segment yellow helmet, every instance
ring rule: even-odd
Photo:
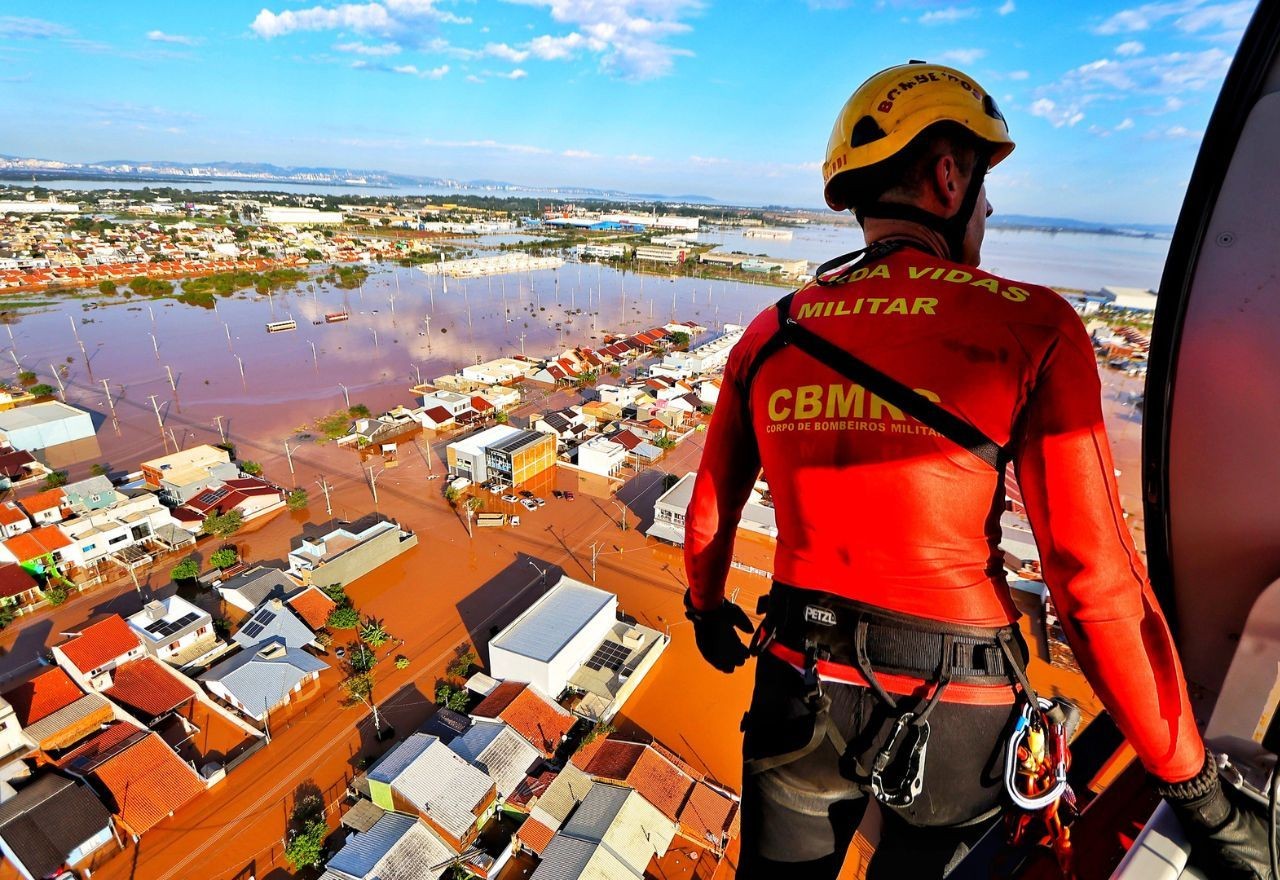
[[[994,167],[1014,149],[1005,120],[992,97],[966,75],[950,67],[914,61],[908,64],[888,68],[872,76],[853,93],[841,110],[828,143],[823,170],[825,200],[833,210],[842,211],[852,207],[843,196],[838,182],[845,175],[862,170],[895,156],[930,125],[947,121],[957,123],[993,148],[986,167]]]

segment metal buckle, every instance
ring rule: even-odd
[[[1063,724],[1050,724],[1045,713],[1053,708],[1053,702],[1039,697],[1036,705],[1025,702],[1007,748],[1005,764],[1005,786],[1010,798],[1018,808],[1028,811],[1040,810],[1056,802],[1067,790],[1067,752],[1066,732]],[[1045,730],[1048,756],[1053,760],[1053,784],[1042,794],[1034,797],[1024,794],[1018,786],[1018,751],[1033,725]]]
[[[877,801],[891,807],[908,807],[923,790],[923,780],[930,729],[930,723],[914,724],[916,713],[906,712],[899,716],[888,739],[875,757],[870,776],[870,789]],[[888,785],[884,777],[884,772],[900,747],[899,743],[909,727],[914,731],[914,739],[911,743],[907,764],[901,779],[893,786]]]

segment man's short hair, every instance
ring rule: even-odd
[[[890,158],[860,171],[843,173],[838,180],[841,200],[855,208],[872,203],[890,195],[910,198],[918,195],[931,179],[937,161],[942,155],[952,154],[961,173],[969,175],[979,160],[986,161],[987,150],[984,143],[958,123],[942,121],[925,128],[902,150]]]

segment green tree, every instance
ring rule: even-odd
[[[237,510],[232,510],[224,514],[210,514],[203,520],[203,529],[206,533],[217,537],[224,541],[241,528],[243,524],[242,516]]]
[[[56,390],[53,386],[46,383],[38,383],[29,388],[30,393],[37,397],[46,397],[53,396]]]
[[[307,490],[299,488],[292,491],[288,494],[286,502],[288,509],[294,511],[298,511],[304,509],[308,506],[309,500]]]
[[[42,591],[45,598],[51,606],[58,606],[66,602],[69,596],[68,591],[58,583],[50,581]]]
[[[510,419],[509,414],[504,411],[497,411],[494,417],[495,423],[503,425],[508,424]]]
[[[252,461],[245,461],[240,464],[240,468],[243,472],[252,476],[260,476],[263,472],[262,464]]]
[[[348,607],[340,607],[331,612],[325,624],[331,629],[340,630],[346,630],[355,629],[359,624],[360,620],[358,612],[354,608]]]
[[[410,658],[404,655],[398,655],[395,659],[395,665],[396,669],[401,670],[408,668],[410,664]],[[1,624],[0,628],[2,628]]]
[[[682,331],[675,331],[670,336],[670,342],[673,347],[680,348],[687,348],[691,340],[690,335]]]
[[[199,565],[195,559],[188,558],[183,560],[171,568],[170,573],[171,579],[175,581],[188,580],[194,579],[199,576],[200,570]]]
[[[323,254],[319,251],[313,248],[308,248],[303,251],[302,256],[309,261],[319,261],[323,259]]]
[[[375,649],[385,644],[391,639],[382,622],[370,616],[359,626],[359,637],[366,644]]]
[[[444,496],[451,506],[456,505],[457,501],[462,497],[462,491],[451,484],[444,489]]]
[[[442,683],[436,688],[435,701],[438,705],[461,713],[467,709],[470,699],[468,691],[462,687],[456,688],[447,683]]]
[[[371,672],[377,661],[376,654],[361,642],[352,642],[348,646],[346,661],[349,668],[355,674],[363,674]]]
[[[321,591],[339,606],[344,607],[350,606],[350,600],[341,584],[331,584],[326,586],[320,587]]]
[[[353,418],[366,418],[370,416],[370,411],[368,407],[360,402],[348,408],[348,414]]]
[[[220,569],[224,569],[232,567],[238,560],[238,556],[235,550],[230,548],[224,548],[218,550],[211,554],[210,559],[210,564]]]
[[[16,617],[16,613],[11,605],[0,605],[0,631],[12,623]],[[399,662],[397,659],[397,668],[404,668],[399,666]],[[406,660],[407,667],[407,658],[403,658]]]
[[[20,370],[18,373],[18,379],[21,384],[25,386],[29,386],[35,382],[37,378],[37,374],[33,371],[25,370]]]
[[[44,476],[43,484],[45,489],[59,488],[67,484],[68,480],[68,475],[66,471],[53,471]]]
[[[468,649],[458,656],[448,668],[447,672],[452,677],[465,680],[470,674],[471,670],[477,659],[476,655],[473,650]]]
[[[95,463],[90,468],[90,472],[92,476],[107,476],[109,473],[108,467],[104,464],[100,463]]]
[[[117,285],[113,280],[105,279],[99,282],[98,287],[99,291],[104,295],[115,295],[117,292]]]
[[[328,832],[322,813],[304,821],[301,829],[293,834],[285,848],[285,857],[296,870],[320,866],[323,862],[324,842]]]
[[[675,448],[677,441],[665,432],[662,435],[653,441],[654,445],[661,449],[668,450]]]

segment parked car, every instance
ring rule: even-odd
[[[559,499],[563,497],[565,493],[559,490],[553,490],[552,494],[554,498]]]
[[[520,526],[520,515],[514,515],[510,517],[509,522],[511,526],[516,527]]]
[[[564,500],[571,501],[575,500],[575,494],[571,491],[565,491],[563,494]]]
[[[540,497],[536,497],[532,499],[537,507],[543,507],[546,503],[545,499]]]
[[[517,503],[520,499],[515,495],[509,493],[501,495],[501,500],[505,502],[512,503]]]
[[[522,490],[519,494],[524,498],[528,499],[534,497],[534,493],[529,490]]]
[[[534,500],[529,498],[525,498],[520,501],[521,505],[531,512],[536,510],[538,506]]]

